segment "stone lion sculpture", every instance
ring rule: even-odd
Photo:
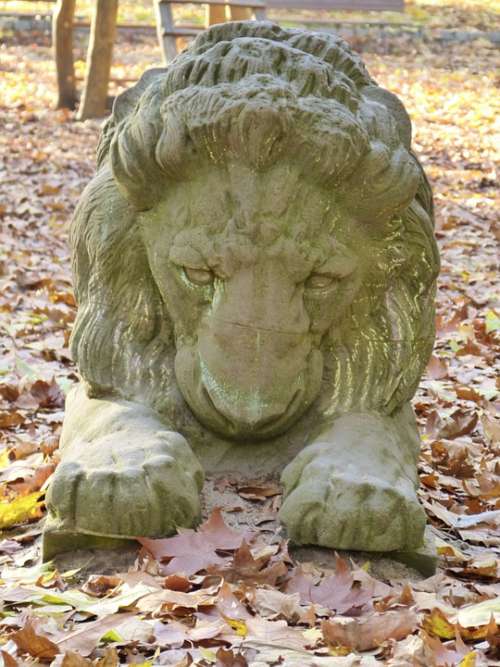
[[[438,258],[433,232],[432,194],[426,176],[411,149],[411,121],[397,97],[378,86],[346,43],[334,35],[283,29],[269,22],[240,22],[215,26],[197,38],[168,68],[148,70],[137,85],[118,97],[98,148],[98,172],[84,192],[74,218],[71,241],[78,310],[71,346],[83,380],[68,398],[61,444],[62,458],[47,498],[50,514],[45,536],[46,553],[101,539],[164,536],[198,522],[203,474],[232,471],[249,476],[282,472],[284,496],[280,517],[293,541],[345,549],[383,551],[417,549],[422,542],[426,519],[416,497],[419,438],[410,402],[433,346],[434,303]]]

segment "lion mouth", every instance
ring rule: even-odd
[[[318,394],[323,372],[322,357],[318,350],[313,350],[305,359],[301,370],[293,377],[283,377],[281,382],[276,381],[272,386],[250,383],[245,386],[241,377],[229,378],[224,383],[223,378],[217,377],[210,373],[201,360],[197,352],[191,348],[184,348],[178,351],[175,362],[178,385],[187,404],[197,419],[213,432],[218,434],[226,439],[251,442],[270,439],[287,431],[307,410]]]
[[[204,402],[210,407],[212,414],[220,423],[219,427],[214,429],[224,435],[236,439],[252,438],[265,439],[280,434],[290,426],[304,413],[300,408],[305,392],[302,386],[297,389],[286,406],[284,410],[275,415],[269,416],[255,414],[253,417],[242,418],[242,416],[234,417],[224,412],[217,406],[205,385],[201,384],[200,391]]]

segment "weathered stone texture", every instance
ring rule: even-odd
[[[399,99],[373,82],[358,56],[335,35],[283,29],[270,23],[244,22],[216,26],[202,35],[166,69],[148,70],[138,84],[118,98],[101,137],[98,172],[81,197],[72,228],[73,266],[79,308],[71,345],[84,381],[69,398],[62,440],[62,460],[48,497],[51,519],[46,541],[73,533],[110,537],[161,536],[197,522],[202,471],[237,471],[250,475],[283,471],[285,494],[281,517],[293,540],[340,548],[385,551],[417,548],[422,542],[425,519],[416,497],[419,440],[410,403],[433,345],[434,298],[438,259],[433,233],[432,197],[428,181],[411,148],[411,122]]]

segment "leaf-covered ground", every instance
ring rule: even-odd
[[[0,129],[0,498],[0,598],[0,652],[5,666],[41,663],[74,667],[125,663],[230,667],[292,665],[297,667],[369,665],[463,667],[500,664],[500,461],[500,423],[494,413],[499,404],[499,311],[494,301],[498,291],[498,239],[495,235],[495,179],[493,122],[495,113],[494,77],[499,62],[488,39],[448,44],[393,36],[385,54],[367,39],[358,44],[373,76],[405,101],[415,124],[415,146],[434,185],[442,268],[439,286],[436,350],[414,402],[423,434],[420,492],[440,555],[437,575],[426,579],[407,569],[389,568],[361,557],[353,563],[346,556],[296,562],[274,527],[280,488],[260,479],[242,486],[230,479],[213,480],[213,489],[231,498],[223,514],[215,510],[199,530],[160,541],[142,541],[127,559],[101,557],[78,571],[67,569],[67,559],[41,565],[39,557],[44,491],[58,460],[57,444],[63,415],[64,393],[77,379],[67,346],[74,314],[67,243],[68,222],[81,190],[91,176],[99,122],[75,123],[72,114],[50,110],[55,96],[49,46],[41,35],[10,35],[1,48]],[[128,79],[159,60],[153,39],[136,37],[117,46],[114,74]]]

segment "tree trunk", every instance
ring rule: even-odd
[[[67,108],[72,109],[76,108],[77,98],[73,54],[73,25],[75,10],[76,0],[58,0],[53,15],[52,32],[53,50],[55,62],[57,78],[58,96],[56,108]]]
[[[92,18],[90,37],[88,49],[84,93],[77,117],[81,120],[105,116],[107,108],[107,99],[113,48],[115,37],[118,0],[95,0],[94,12]]]

